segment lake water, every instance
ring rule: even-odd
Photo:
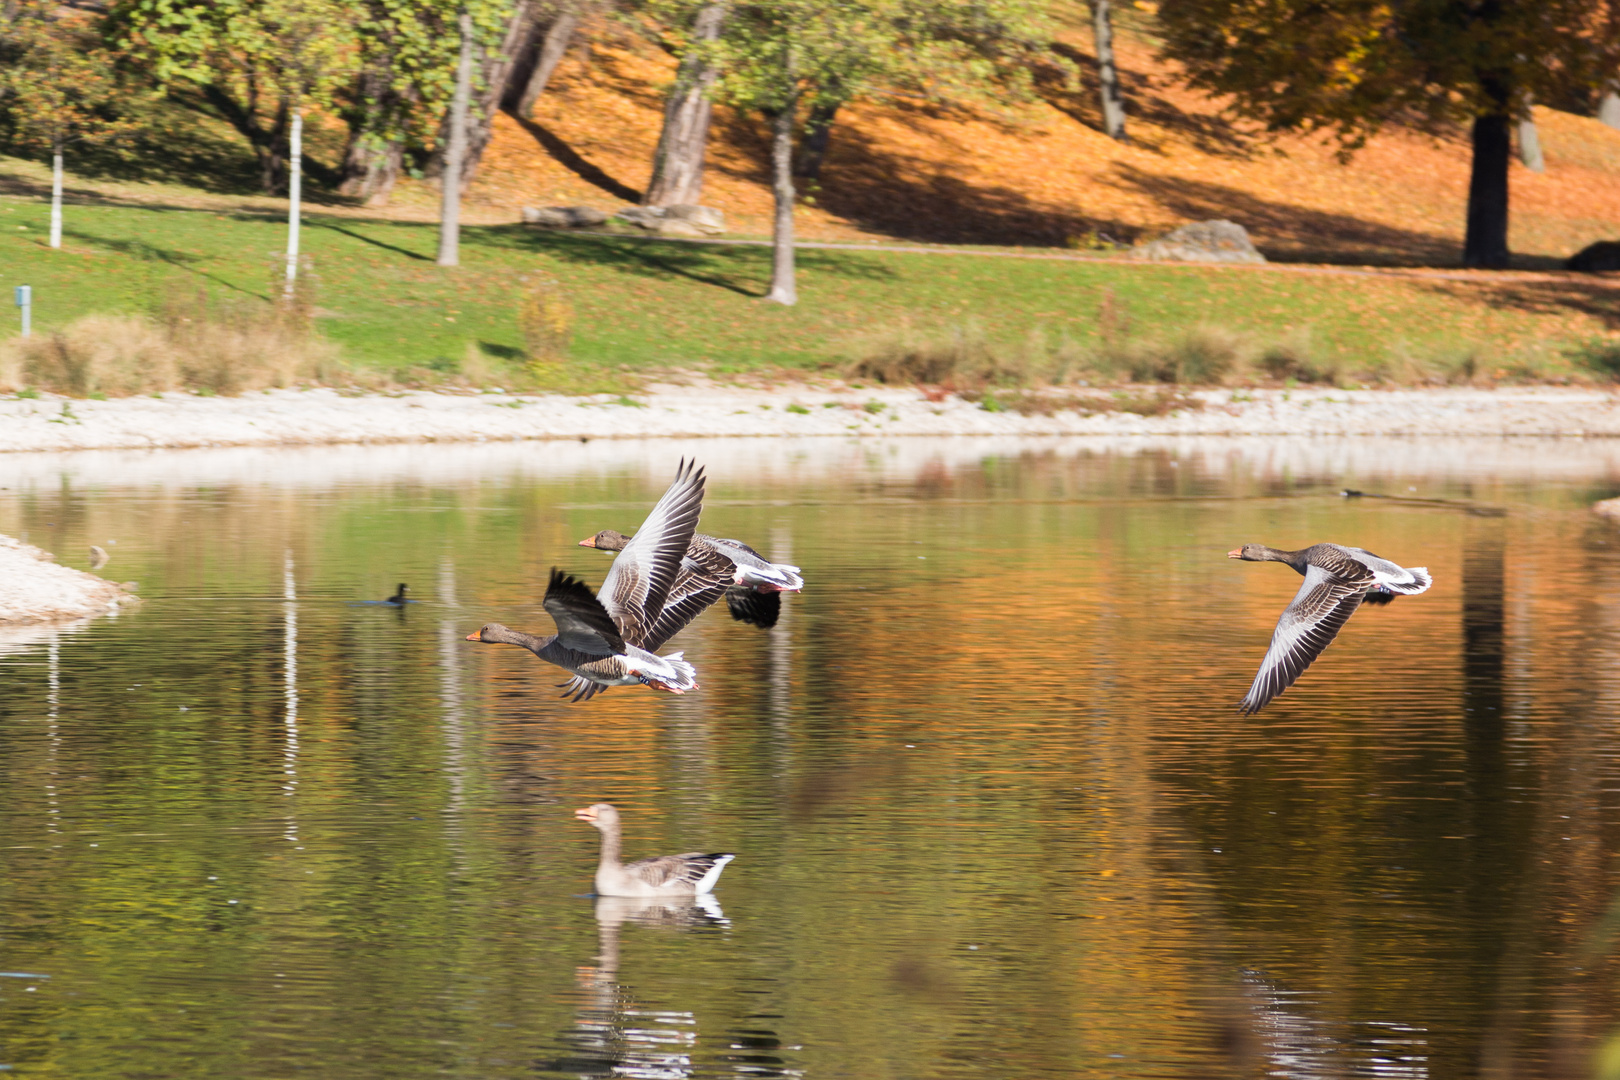
[[[1586,507],[1620,490],[1620,446],[1574,441],[914,440],[520,444],[23,456],[0,459],[0,527],[84,567],[91,542],[113,553],[104,575],[138,583],[142,605],[84,626],[0,637],[0,1065],[37,1077],[981,1077],[1519,1077],[1620,1075],[1620,963],[1606,923],[1620,872],[1620,532]],[[558,673],[524,651],[463,640],[486,620],[549,633],[539,599],[553,564],[600,582],[609,561],[574,542],[603,527],[634,529],[687,452],[711,475],[703,527],[802,566],[809,584],[771,632],[731,622],[721,605],[678,638],[704,686],[686,697],[621,687],[579,706],[557,699]],[[1298,577],[1284,567],[1225,559],[1245,540],[1295,548],[1320,539],[1351,543],[1434,573],[1431,592],[1363,611],[1293,689],[1254,718],[1235,713]],[[597,835],[571,812],[599,800],[623,809],[628,856],[693,850],[737,852],[707,909],[592,901]],[[419,604],[371,607],[403,580]],[[1345,486],[1401,499],[1341,498]]]

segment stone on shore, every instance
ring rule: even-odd
[[[723,212],[715,208],[689,204],[677,204],[666,207],[646,206],[625,207],[614,215],[619,221],[660,235],[682,237],[703,237],[721,235],[725,230],[725,221]]]
[[[1592,510],[1598,514],[1613,519],[1620,520],[1620,498],[1613,498],[1593,503]]]
[[[522,207],[522,217],[525,224],[545,228],[582,228],[600,225],[608,221],[608,213],[595,208],[583,206],[526,207]]]
[[[1255,248],[1244,226],[1226,220],[1213,220],[1184,225],[1157,239],[1138,244],[1130,251],[1133,258],[1146,260],[1241,263],[1260,264],[1268,260]]]
[[[137,599],[123,587],[91,574],[56,564],[51,554],[12,537],[0,535],[0,624],[20,624],[66,621],[115,611],[120,605]]]

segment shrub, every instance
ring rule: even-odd
[[[543,380],[557,376],[567,358],[571,344],[575,317],[573,306],[559,282],[547,277],[537,276],[527,282],[520,298],[518,319],[531,374]]]

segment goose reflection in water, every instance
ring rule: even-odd
[[[1333,1032],[1330,1024],[1306,1011],[1316,1002],[1313,994],[1285,989],[1256,970],[1242,972],[1242,996],[1259,1049],[1267,1064],[1265,1075],[1293,1080],[1336,1080],[1343,1077],[1378,1077],[1393,1080],[1426,1080],[1430,1074],[1426,1029],[1395,1022],[1355,1022],[1349,1038]]]
[[[638,1007],[632,988],[619,981],[621,931],[626,922],[664,932],[714,933],[731,926],[712,894],[687,898],[596,897],[595,905],[599,951],[596,965],[578,968],[576,978],[579,1003],[573,1027],[561,1033],[559,1040],[567,1049],[562,1057],[537,1064],[537,1073],[574,1075],[583,1078],[617,1076],[653,1080],[675,1080],[732,1073],[754,1077],[795,1077],[803,1074],[785,1066],[781,1059],[758,1052],[778,1046],[774,1033],[766,1031],[728,1032],[722,1039],[730,1053],[721,1053],[713,1063],[694,1062],[693,1053],[699,1039],[698,1018],[692,1011]]]

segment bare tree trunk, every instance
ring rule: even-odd
[[[302,141],[303,113],[302,108],[292,108],[289,159],[289,203],[284,296],[291,298],[294,294],[299,256],[301,215]]]
[[[1610,127],[1620,129],[1620,89],[1615,84],[1611,84],[1606,87],[1600,103],[1598,116],[1601,121]]]
[[[461,39],[454,95],[448,119],[449,133],[442,176],[441,223],[437,262],[441,266],[452,267],[459,265],[459,235],[460,193],[463,161],[467,150],[467,116],[470,104],[473,39],[471,18],[464,8],[459,15],[458,24]]]
[[[1110,0],[1091,0],[1094,18],[1095,44],[1099,73],[1103,119],[1106,135],[1123,143],[1130,142],[1125,129],[1125,108],[1116,65],[1111,18]]]
[[[1463,261],[1467,267],[1501,269],[1509,265],[1508,233],[1509,211],[1509,168],[1511,153],[1509,94],[1500,79],[1482,79],[1487,94],[1498,106],[1493,112],[1475,118],[1472,133],[1472,162]]]
[[[344,177],[338,189],[338,194],[361,199],[366,206],[387,206],[392,190],[403,167],[404,145],[400,139],[388,139],[367,135],[352,141],[346,153],[342,173]]]
[[[524,81],[521,93],[508,96],[508,110],[520,118],[527,118],[544,92],[556,68],[567,51],[580,20],[579,9],[572,5],[561,9],[546,30],[541,42],[538,55],[533,68]],[[516,86],[508,86],[510,92]]]
[[[62,139],[58,136],[53,139],[52,172],[52,193],[50,213],[49,246],[54,249],[61,248],[62,224],[62,205],[64,165]]]
[[[470,185],[480,165],[482,156],[491,141],[495,116],[507,91],[507,81],[514,65],[514,59],[525,34],[530,30],[533,0],[516,0],[500,48],[493,52],[485,51],[480,65],[481,85],[478,100],[467,116],[467,143],[461,166],[461,183],[463,187]]]
[[[700,9],[694,21],[691,47],[680,63],[675,84],[666,103],[664,123],[654,156],[653,171],[643,202],[651,207],[701,203],[705,152],[712,108],[709,93],[719,74],[705,54],[707,44],[718,39],[725,18],[725,3],[711,3]]]
[[[833,121],[840,106],[838,102],[816,101],[808,111],[799,153],[795,163],[794,175],[798,178],[813,181],[817,181],[829,147]]]
[[[793,181],[793,133],[798,96],[794,95],[773,119],[772,167],[775,208],[773,231],[773,250],[771,286],[765,300],[791,306],[797,302],[796,284],[793,216],[795,193]]]

